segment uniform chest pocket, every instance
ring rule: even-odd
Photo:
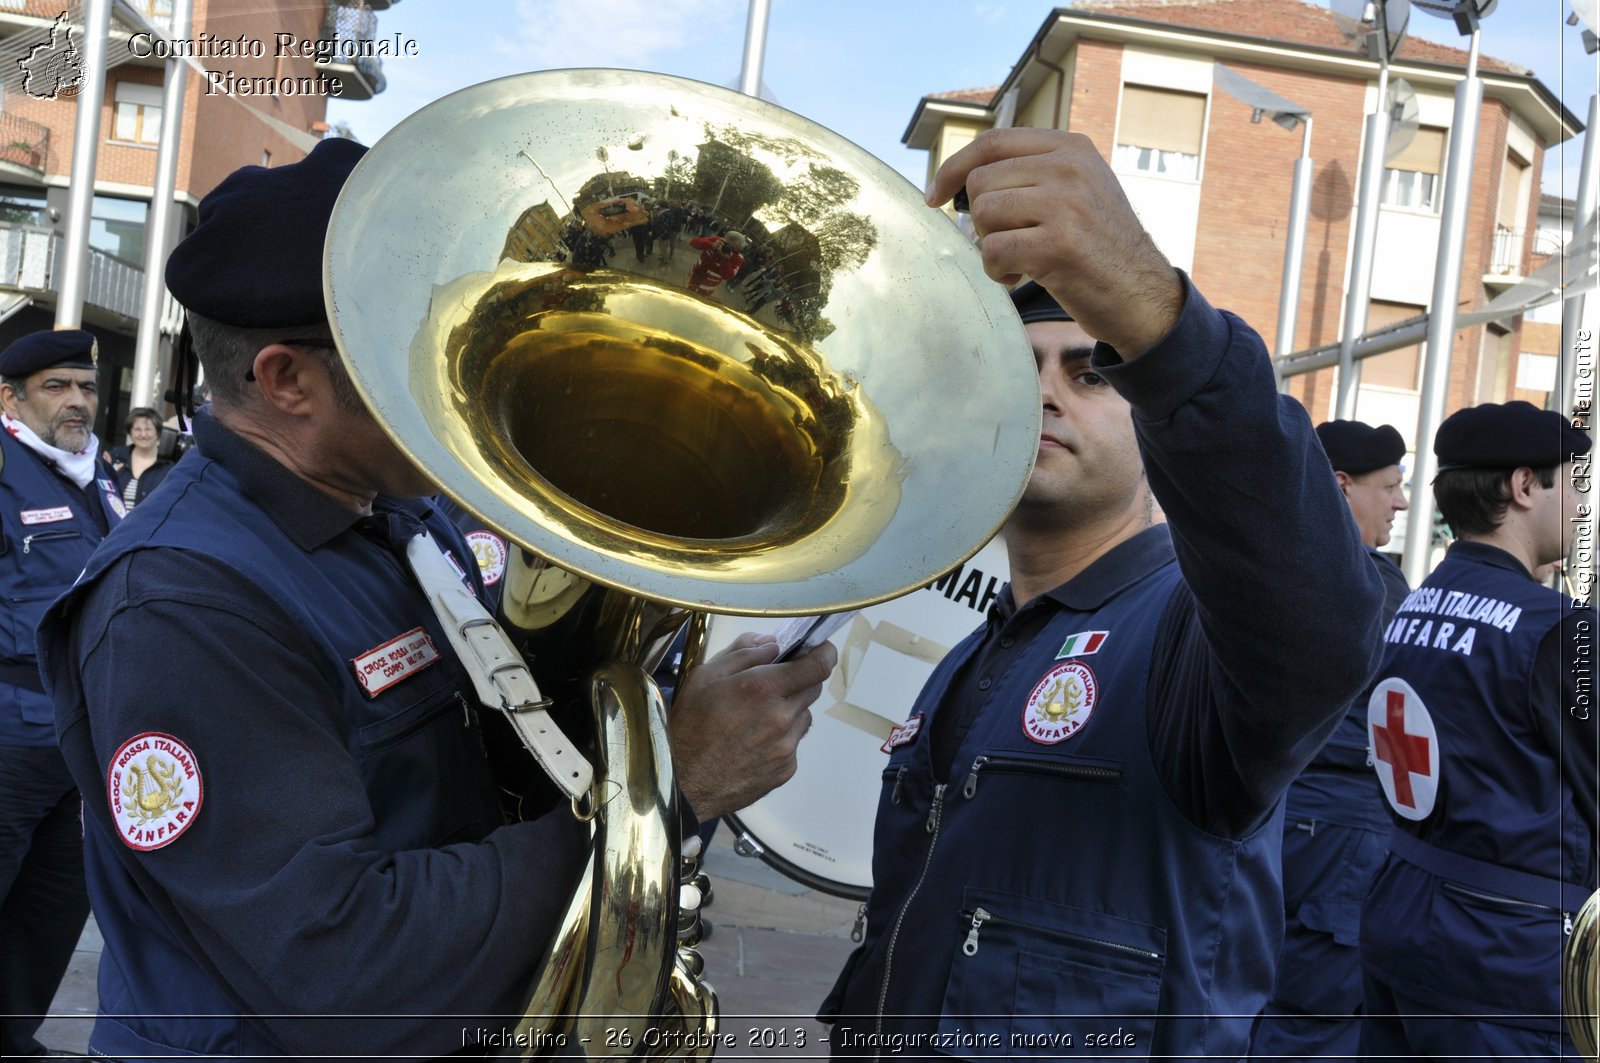
[[[469,702],[451,683],[417,690],[385,718],[356,729],[353,746],[374,813],[376,840],[389,851],[436,846],[455,841],[478,839],[499,824],[498,802],[484,754],[478,722]]]
[[[1123,773],[1120,762],[1103,758],[1028,756],[1002,750],[991,750],[975,758],[966,775],[961,788],[961,796],[969,801],[976,797],[981,783],[1005,778],[1103,784],[1122,789]]]
[[[13,573],[15,582],[8,588],[8,594],[26,597],[46,592],[52,596],[66,589],[81,572],[89,552],[89,545],[80,529],[69,524],[63,526],[26,529],[21,536],[5,541],[2,553],[9,554],[8,566]]]
[[[941,1033],[954,1034],[963,1030],[998,1039],[998,1050],[1015,1056],[1061,1058],[1146,1058],[1153,1045],[1165,958],[1165,933],[1159,928],[1114,916],[997,892],[968,890],[949,930],[958,938],[941,1012]]]

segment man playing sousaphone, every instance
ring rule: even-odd
[[[475,593],[482,589],[467,545],[427,499],[435,490],[365,409],[333,347],[321,285],[323,238],[336,197],[365,149],[347,140],[326,140],[297,165],[237,170],[201,202],[198,225],[169,258],[166,283],[185,308],[214,402],[196,417],[195,447],[51,612],[40,641],[66,760],[85,795],[89,890],[105,942],[91,1052],[127,1059],[169,1054],[435,1056],[494,1041],[518,1013],[587,858],[587,829],[563,806],[526,821],[504,824],[473,681],[407,560],[425,530]],[[708,819],[742,807],[788,778],[817,693],[837,658],[831,646],[782,664],[771,641],[748,636],[692,673],[679,691],[669,727],[680,794],[694,815]]]

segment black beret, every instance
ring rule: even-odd
[[[1357,475],[1399,464],[1406,451],[1405,441],[1398,431],[1390,425],[1372,426],[1354,420],[1336,420],[1317,425],[1316,432],[1334,470]]]
[[[187,309],[218,322],[241,327],[294,327],[318,324],[326,319],[322,288],[322,257],[326,232],[335,202],[346,180],[367,148],[346,138],[322,139],[307,157],[299,162],[274,168],[248,166],[235,171],[200,201],[197,227],[170,253],[165,272],[166,285],[175,299]]]
[[[1459,410],[1441,424],[1435,435],[1434,451],[1440,463],[1439,472],[1465,467],[1501,469],[1553,467],[1590,450],[1591,440],[1586,433],[1575,428],[1558,412],[1541,409],[1526,401],[1517,400],[1503,404],[1486,404]]]
[[[38,331],[19,338],[0,353],[0,376],[23,379],[41,370],[61,366],[94,369],[96,364],[97,344],[94,335],[84,330],[71,329]]]
[[[1024,324],[1043,321],[1072,321],[1073,319],[1045,289],[1036,282],[1031,280],[1011,290],[1010,296]]]

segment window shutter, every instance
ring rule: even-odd
[[[1122,107],[1117,143],[1194,155],[1200,155],[1206,102],[1205,95],[1128,84],[1123,86]]]
[[[1401,153],[1386,163],[1387,168],[1438,175],[1442,173],[1446,136],[1445,129],[1434,127],[1422,127],[1417,130],[1413,139]]]

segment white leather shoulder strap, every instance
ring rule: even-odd
[[[464,583],[431,536],[422,531],[407,543],[407,559],[465,669],[471,677],[481,703],[505,712],[527,748],[554,783],[576,803],[589,796],[594,769],[549,715],[550,700],[543,697],[528,667],[503,630]]]

